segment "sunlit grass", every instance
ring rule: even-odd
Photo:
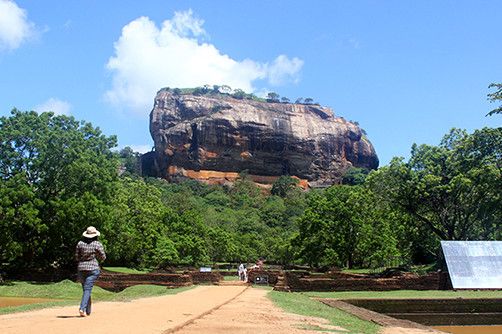
[[[350,314],[336,308],[333,308],[310,298],[306,295],[301,293],[291,293],[272,291],[267,296],[278,306],[288,312],[308,316],[324,318],[328,320],[330,325],[340,326],[349,331],[344,333],[363,333],[368,334],[377,333],[380,327],[374,323],[362,320]]]
[[[43,283],[21,282],[17,281],[13,282],[9,282],[5,285],[0,285],[0,296],[7,297],[23,297],[51,299],[55,301],[41,303],[18,306],[0,308],[0,314],[32,310],[49,307],[69,305],[78,303],[82,295],[82,289],[81,284],[68,280],[64,280],[57,283]],[[184,287],[171,289],[163,286],[153,285],[137,285],[124,289],[123,291],[116,293],[105,290],[97,286],[93,287],[92,297],[94,301],[126,301],[139,298],[158,296],[178,293],[193,288],[191,287]]]
[[[120,273],[129,274],[143,274],[148,273],[151,271],[144,269],[146,270],[140,270],[124,267],[104,267],[102,268],[108,271]]]

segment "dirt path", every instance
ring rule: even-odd
[[[230,302],[174,332],[176,334],[212,333],[217,334],[223,333],[252,334],[260,333],[261,334],[319,334],[319,331],[305,330],[305,328],[313,328],[345,332],[346,330],[340,327],[328,325],[325,319],[302,316],[286,313],[281,309],[275,306],[266,296],[268,290],[257,288],[249,288]]]
[[[298,329],[305,326],[322,326],[327,329],[337,329],[337,327],[325,326],[323,319],[308,318],[285,313],[274,305],[266,296],[267,290],[240,286],[200,286],[193,289],[174,295],[140,299],[129,302],[102,302],[93,304],[93,314],[89,317],[82,318],[77,315],[78,306],[54,308],[22,313],[9,314],[0,316],[0,333],[5,334],[49,333],[54,334],[70,333],[75,334],[101,333],[114,334],[140,334],[155,333],[159,334],[176,333],[272,333],[276,334],[319,333]]]
[[[93,304],[93,314],[89,317],[82,318],[78,316],[78,306],[53,308],[29,312],[9,314],[0,316],[0,334],[29,334],[42,333],[61,334],[65,333],[80,334],[99,334],[103,333],[114,334],[162,333],[169,329],[175,328],[225,303],[234,298],[244,291],[246,287],[238,286],[200,286],[193,289],[174,295],[140,299],[129,302],[101,302]]]

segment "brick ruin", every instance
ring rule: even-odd
[[[278,291],[377,291],[400,290],[444,290],[451,289],[451,284],[447,273],[436,272],[425,275],[418,275],[410,273],[397,273],[390,277],[380,277],[376,275],[348,274],[339,272],[322,274],[305,271],[258,270],[248,270],[248,284],[266,284],[272,286]],[[224,275],[238,275],[235,271],[223,272],[216,271],[208,272],[201,272],[192,270],[180,273],[121,274],[105,271],[104,270],[96,284],[103,288],[114,291],[120,291],[129,286],[141,284],[152,284],[165,286],[171,288],[189,286],[196,284],[221,284]]]

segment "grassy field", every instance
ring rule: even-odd
[[[11,307],[0,308],[0,314],[18,312],[49,307],[77,304],[82,296],[82,289],[80,283],[76,283],[69,280],[65,280],[57,283],[8,282],[6,285],[0,285],[0,297],[19,297],[42,298],[55,299],[55,301],[42,303]],[[116,293],[108,291],[96,286],[93,288],[92,297],[94,301],[125,301],[139,298],[179,293],[193,287],[187,287],[171,289],[162,286],[150,285],[138,285],[127,288],[120,292]]]
[[[148,270],[140,270],[124,267],[104,267],[102,268],[108,271],[120,273],[129,274],[143,274],[151,272]]]
[[[423,275],[436,270],[436,265],[434,264],[430,264],[426,265],[416,265],[410,266],[407,270],[407,271],[421,275]],[[356,274],[373,274],[383,272],[388,267],[379,267],[381,268],[368,269],[370,268],[362,269],[343,269],[342,271],[343,273]]]
[[[346,333],[363,333],[368,334],[377,333],[381,327],[373,323],[362,320],[352,315],[338,309],[330,307],[312,299],[308,295],[301,293],[288,293],[273,291],[271,291],[268,295],[275,304],[283,309],[287,312],[298,314],[306,316],[318,317],[326,319],[333,325],[340,326],[348,330]]]

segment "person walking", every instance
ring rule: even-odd
[[[78,277],[82,285],[83,293],[79,309],[79,313],[81,317],[89,316],[91,313],[91,306],[92,302],[91,297],[91,293],[95,282],[100,274],[100,269],[98,261],[103,261],[107,258],[102,244],[97,240],[101,233],[94,227],[90,225],[82,235],[83,237],[76,246],[75,257],[78,263]]]

